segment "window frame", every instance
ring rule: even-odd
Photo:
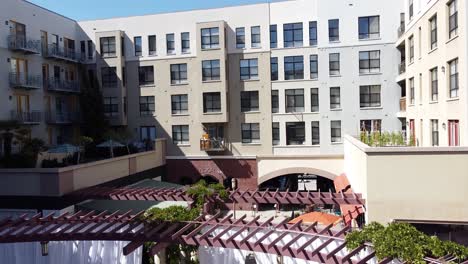
[[[380,73],[381,71],[381,51],[379,50],[372,50],[368,51],[360,51],[359,54],[359,73],[362,74],[367,74]],[[363,67],[363,66],[367,66],[368,67]]]
[[[336,86],[334,87],[330,87],[330,110],[340,110],[341,108],[341,87]],[[333,91],[335,92],[332,92]],[[336,92],[337,91],[339,92]]]
[[[278,57],[271,57],[270,60],[271,79],[273,81],[277,81],[279,78],[279,74],[278,69],[279,71],[278,62]]]
[[[286,113],[300,113],[305,112],[305,93],[304,89],[298,88],[300,89],[285,89],[285,103]]]
[[[102,88],[117,88],[118,86],[118,77],[116,72],[117,68],[115,67],[101,67],[101,84]]]
[[[329,42],[338,42],[340,41],[340,37],[339,30],[340,30],[339,23],[339,19],[329,19],[328,22],[328,30]],[[335,23],[337,24],[334,24]]]
[[[436,14],[429,19],[430,41],[430,50],[434,50],[438,45],[438,37],[437,18],[437,14]]]
[[[320,121],[311,121],[311,145],[314,146],[319,146],[320,144]]]
[[[277,48],[277,26],[275,23],[274,25],[270,25],[269,30],[270,28],[270,48]]]
[[[110,96],[112,97],[103,97],[103,112],[106,117],[114,117],[119,116],[119,104],[118,97],[114,97]]]
[[[188,104],[188,94],[173,94],[175,95],[171,95],[171,111],[172,115],[185,115],[189,113],[188,110],[189,109]]]
[[[436,67],[430,70],[431,91],[431,101],[433,102],[437,102],[438,100],[438,79],[438,67]]]
[[[381,85],[361,85],[360,88],[360,109],[382,107],[381,94]],[[374,91],[378,89],[378,92]]]
[[[279,111],[279,91],[277,90],[272,90],[271,93],[271,97],[272,113],[278,113]]]
[[[251,29],[251,48],[261,48],[261,27],[259,26],[252,26]]]
[[[358,34],[359,40],[372,40],[379,39],[380,37],[380,16],[376,15],[378,16],[371,16],[359,17],[358,20]],[[377,19],[377,31],[372,31],[372,19]],[[362,26],[361,21],[364,21],[362,20],[367,20],[367,24],[366,22],[367,28],[365,28],[365,29],[360,26]],[[366,32],[360,31],[362,30],[366,30]]]
[[[317,46],[318,44],[317,24],[317,21],[309,21],[309,46]],[[313,37],[314,35],[315,37],[315,38]]]
[[[414,77],[408,79],[409,83],[410,95],[410,105],[414,105],[415,103],[415,86]]]
[[[457,36],[458,36],[458,11],[457,0],[453,0],[447,3],[448,9],[448,15],[449,19],[448,23],[449,39],[451,39]],[[453,10],[452,8],[453,6]]]
[[[148,55],[151,56],[155,56],[157,53],[157,48],[156,35],[149,35],[148,38]]]
[[[340,76],[340,53],[329,53],[329,75],[332,76]],[[338,59],[336,60],[332,60],[332,57],[336,57]]]
[[[219,113],[222,111],[221,94],[220,92],[206,92],[204,93],[203,94],[203,112],[204,114],[209,113]]]
[[[311,97],[311,111],[312,113],[316,113],[320,112],[319,93],[319,88],[312,88],[310,89]]]
[[[110,37],[101,37],[100,40],[100,47],[101,57],[106,58],[112,57],[116,57],[117,56],[116,49],[116,38],[112,36]],[[90,54],[88,50],[88,59]],[[112,42],[112,41],[109,40],[113,40],[113,45]],[[89,47],[89,42],[88,44],[88,49]]]
[[[188,64],[186,63],[180,63],[178,64],[170,64],[170,71],[171,85],[175,85],[186,84],[188,83]]]
[[[283,24],[283,47],[287,48],[296,47],[302,47],[303,45],[303,23],[301,22],[298,22],[294,23],[289,23]]]
[[[173,125],[172,128],[172,140],[174,144],[179,145],[188,145],[190,144],[190,140],[189,125]]]
[[[241,138],[242,144],[260,144],[260,123],[242,123],[241,126]]]
[[[449,76],[449,98],[458,98],[459,96],[459,71],[458,58],[456,58],[448,62]],[[454,65],[454,69],[452,68],[452,64]],[[454,72],[455,69],[455,74]]]
[[[235,29],[236,35],[236,48],[239,49],[244,49],[246,45],[245,40],[245,27],[238,27]]]
[[[241,104],[241,112],[245,113],[246,112],[258,112],[259,110],[259,91],[242,91],[240,92]]]
[[[332,120],[330,121],[331,137],[331,143],[341,143],[342,141],[342,124],[341,120]]]
[[[202,63],[202,81],[204,82],[215,81],[219,81],[221,73],[220,70],[221,64],[220,66],[220,62],[219,58],[214,60],[203,60]],[[208,66],[210,67],[205,67]]]
[[[138,71],[139,84],[140,86],[149,85],[154,85],[154,66],[150,65],[146,66],[139,66]],[[150,70],[147,69],[152,69]]]
[[[252,58],[250,59],[241,59],[240,62],[240,80],[244,81],[247,80],[257,80],[259,79],[258,72],[258,59],[256,58]],[[243,66],[242,64],[247,62],[247,66]],[[256,62],[253,65],[252,64],[251,66],[252,62]],[[247,69],[247,72],[244,70]]]
[[[200,32],[201,32],[201,49],[203,50],[216,49],[220,48],[220,32],[219,27],[213,27],[209,28],[202,28]]]
[[[155,96],[140,96],[139,99],[139,110],[140,116],[153,116],[155,112]]]
[[[284,79],[287,80],[293,80],[304,79],[304,56],[300,55],[298,56],[285,56],[284,59]],[[292,68],[293,69],[289,69],[287,68]]]
[[[135,36],[134,39],[134,56],[139,57],[141,57],[143,55],[142,50],[142,37],[140,36]]]
[[[167,55],[172,55],[176,54],[175,47],[175,34],[173,33],[169,33],[167,34],[166,35],[166,51]]]
[[[190,32],[182,32],[181,35],[181,50],[182,54],[186,54],[190,53]]]
[[[290,146],[299,145],[304,145],[306,142],[306,126],[304,121],[300,122],[286,122],[286,145]]]
[[[431,119],[431,145],[434,146],[439,146],[439,136],[440,138],[439,131],[439,124],[438,119]]]
[[[314,80],[318,79],[319,70],[318,65],[318,54],[311,54],[310,57],[309,61],[310,61],[309,65],[310,69],[310,77],[313,81]]]
[[[279,145],[280,143],[280,123],[278,122],[272,122],[272,145],[275,146]]]

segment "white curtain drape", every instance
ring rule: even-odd
[[[142,258],[142,249],[141,247],[128,256],[124,256],[122,252],[123,247],[129,242],[115,241],[66,241],[62,242],[49,242],[49,256],[41,256],[41,246],[39,242],[27,243],[0,244],[0,263],[17,264],[105,264],[111,263],[122,264],[141,264]]]

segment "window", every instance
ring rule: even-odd
[[[88,60],[92,60],[93,58],[93,42],[90,40],[87,41],[88,56]],[[114,55],[115,53],[115,42],[114,44]],[[103,49],[101,46],[101,53],[103,50]],[[101,39],[101,44],[102,46],[102,37]]]
[[[360,86],[360,108],[376,107],[380,107],[381,105],[381,86],[379,85],[368,85],[364,86]]]
[[[152,56],[156,55],[156,36],[154,35],[150,35],[152,36],[148,36],[148,49],[149,49],[148,53],[151,57]]]
[[[414,5],[413,0],[409,0],[409,19],[411,20],[413,18],[414,14]]]
[[[305,141],[305,122],[286,122],[286,141],[287,145],[303,145]]]
[[[317,34],[317,23],[316,21],[312,21],[310,22],[309,23],[309,45],[312,46],[316,46],[317,44],[317,39],[318,41]]]
[[[414,36],[412,36],[414,35],[410,36],[408,40],[409,42],[409,50],[410,62],[411,64],[414,60]]]
[[[100,40],[100,44],[101,56],[105,58],[106,57],[112,57],[116,56],[116,46],[115,37],[101,37]],[[89,47],[89,42],[88,44],[88,49]]]
[[[437,31],[437,15],[435,15],[429,20],[430,28],[430,38],[431,50],[436,48],[437,46],[437,38],[438,40]]]
[[[278,113],[279,111],[279,99],[278,90],[272,90],[271,95],[272,112],[273,113]]]
[[[155,97],[153,96],[140,96],[140,116],[152,116],[155,110]]]
[[[258,79],[258,59],[242,59],[244,60],[240,60],[240,76],[241,80],[247,80]]]
[[[170,34],[166,34],[166,46],[167,54],[175,54],[175,43],[174,34],[172,33]]]
[[[204,113],[221,112],[221,94],[218,92],[211,92],[209,93],[203,93],[203,105]]]
[[[436,119],[432,119],[431,122],[431,140],[432,146],[439,146],[439,135],[438,120]]]
[[[188,145],[189,143],[189,126],[187,125],[176,125],[172,126],[172,139],[175,145]]]
[[[320,145],[320,130],[319,121],[313,121],[311,122],[312,140],[312,145]]]
[[[187,64],[171,64],[171,84],[178,84],[187,83]]]
[[[340,87],[331,87],[330,90],[330,109],[340,109],[341,107],[340,89]]]
[[[105,97],[103,98],[104,110],[104,115],[108,117],[118,116],[118,111],[119,113],[118,106],[118,98],[116,97]]]
[[[270,25],[270,48],[277,48],[277,25]]]
[[[242,143],[260,143],[260,127],[259,123],[242,123],[241,125],[241,129]]]
[[[339,41],[339,20],[337,19],[333,19],[328,21],[329,31],[329,41],[332,42]]]
[[[190,53],[190,33],[188,32],[184,32],[182,33],[181,34],[181,49],[182,53]]]
[[[449,146],[459,146],[459,120],[448,120],[449,141]]]
[[[139,85],[150,85],[154,84],[154,70],[153,66],[140,66],[139,69]]]
[[[313,79],[318,79],[318,55],[310,55],[310,78]]]
[[[285,92],[286,113],[299,112],[304,112],[304,90],[302,89],[286,89]]]
[[[290,23],[288,24],[284,24],[283,26],[284,46],[285,47],[299,47],[303,46],[303,24],[301,23]]]
[[[376,39],[380,37],[380,17],[378,16],[370,16],[368,17],[359,17],[359,38],[360,40],[365,39]]]
[[[207,81],[220,80],[220,60],[205,60],[203,61],[202,62],[202,79],[203,81]]]
[[[360,72],[361,74],[370,73],[379,73],[380,71],[380,51],[362,51],[360,52],[359,53],[359,66]]]
[[[187,94],[184,94],[180,95],[172,95],[171,98],[171,104],[172,114],[174,115],[187,114],[188,112],[188,96]]]
[[[101,67],[102,87],[105,88],[116,88],[117,86],[117,82],[118,80],[116,72],[116,67],[103,67],[102,69]]]
[[[450,91],[449,96],[450,98],[454,98],[458,97],[459,84],[458,67],[458,59],[455,59],[449,62],[449,66],[450,82],[449,80],[450,86]]]
[[[329,75],[332,76],[339,76],[340,74],[340,54],[338,53],[333,53],[329,54]]]
[[[338,143],[342,141],[341,134],[341,121],[331,121],[331,142],[334,143]]]
[[[219,48],[219,28],[215,27],[216,28],[207,28],[201,29],[201,37],[202,35],[201,42],[202,40],[201,48],[204,49],[210,49]]]
[[[272,125],[272,137],[273,141],[272,144],[275,145],[279,145],[280,141],[280,126],[279,122],[273,122]]]
[[[379,119],[376,119],[372,120],[360,120],[360,131],[363,132],[380,132],[381,130],[381,120]]]
[[[434,101],[438,101],[438,67],[434,68],[430,71],[431,79],[431,100]]]
[[[448,3],[449,17],[449,37],[450,39],[458,35],[458,17],[457,0],[454,0]]]
[[[278,58],[276,57],[272,57],[270,63],[271,61],[271,81],[278,80]]]
[[[236,48],[241,49],[241,48],[245,48],[245,28],[243,27],[238,27],[240,28],[236,28]]]
[[[319,89],[317,88],[311,88],[311,112],[319,112]]]
[[[410,78],[409,80],[410,92],[410,104],[414,104],[415,102],[415,89],[414,78]]]
[[[285,80],[299,79],[303,79],[304,77],[304,73],[303,56],[287,56],[289,57],[284,57],[284,70]]]
[[[251,27],[251,46],[252,48],[256,48],[261,47],[261,39],[260,26],[255,26]]]
[[[121,55],[122,57],[125,56],[125,41],[124,37],[121,37]]]
[[[243,112],[258,111],[259,109],[259,96],[258,91],[241,91],[241,111]]]
[[[86,42],[84,41],[80,41],[80,46],[81,60],[84,60],[86,57]]]
[[[135,37],[134,38],[134,46],[135,56],[142,56],[142,38],[139,36]]]
[[[156,138],[156,130],[155,126],[141,126],[140,129],[140,140],[142,141],[149,140],[154,141]]]

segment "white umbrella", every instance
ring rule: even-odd
[[[111,157],[114,157],[113,148],[120,147],[124,147],[126,146],[116,141],[110,140],[108,140],[96,146],[96,147],[101,148],[110,148]]]

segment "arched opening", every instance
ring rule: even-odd
[[[201,179],[199,180],[203,180],[208,184],[215,184],[220,182],[217,178],[212,175],[208,175],[210,174],[206,175],[202,175]]]

